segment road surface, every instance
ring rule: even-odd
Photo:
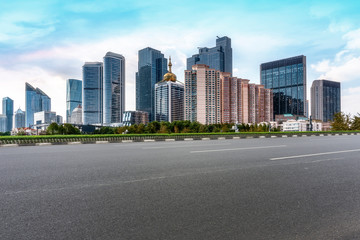
[[[304,137],[290,138],[192,141],[99,144],[23,147],[0,147],[0,239],[213,239],[360,239],[360,136],[343,136]]]

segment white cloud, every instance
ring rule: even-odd
[[[349,88],[345,90],[342,91],[343,96],[342,97],[342,101],[341,106],[342,104],[342,111],[346,113],[350,113],[353,115],[360,113],[360,109],[359,105],[360,101],[360,87],[356,87],[352,88]]]

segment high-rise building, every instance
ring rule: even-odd
[[[154,101],[155,99],[154,95],[155,91],[155,84],[163,79],[162,78],[167,71],[167,60],[161,52],[152,48],[148,47],[139,51],[138,55],[138,71],[136,74],[136,110],[141,111],[145,111],[149,113],[149,120],[152,121],[155,119],[155,105]]]
[[[130,126],[134,124],[147,124],[149,121],[148,115],[149,116],[148,112],[140,111],[125,111],[123,115],[123,125],[126,126]]]
[[[28,83],[25,83],[26,104],[26,119],[25,123],[26,127],[30,127],[35,124],[34,123],[34,113],[42,111],[51,111],[51,98],[44,93],[43,91],[38,88],[35,89],[35,88]]]
[[[104,58],[104,72],[103,95],[103,123],[107,124],[112,123],[120,123],[122,120],[122,115],[125,110],[125,59],[122,55],[110,52],[108,52]]]
[[[220,73],[221,89],[221,122],[226,123],[252,123],[269,122],[272,118],[272,91],[269,89],[265,89],[263,85],[251,84],[248,80],[235,77],[231,77],[229,73]]]
[[[72,111],[71,118],[71,123],[76,124],[82,124],[82,107],[80,104]]]
[[[203,64],[207,65],[212,69],[218,70],[222,72],[226,72],[232,74],[232,56],[231,39],[226,36],[216,39],[216,46],[212,48],[203,47],[199,49],[199,53],[194,55],[187,59],[187,70],[191,71],[193,66],[197,64]]]
[[[15,128],[24,128],[25,126],[25,112],[23,111],[19,108],[15,113],[14,122]]]
[[[56,123],[59,124],[63,124],[63,117],[60,115],[56,115]]]
[[[7,118],[7,127],[6,131],[11,131],[13,127],[13,115],[14,111],[13,106],[13,100],[11,98],[7,97],[4,97],[2,101],[2,112]]]
[[[0,132],[7,132],[7,116],[3,114],[0,114]]]
[[[166,121],[171,122],[179,120],[184,120],[184,84],[176,80],[176,75],[171,72],[171,68],[172,66],[171,62],[171,58],[169,58],[169,72],[165,74],[163,80],[155,85],[155,117],[156,121]]]
[[[66,83],[66,122],[69,123],[71,122],[71,114],[74,109],[80,104],[82,104],[82,81],[80,80],[72,79],[68,79]]]
[[[103,63],[99,62],[86,62],[83,66],[83,93],[82,91],[83,99],[82,103],[83,105],[83,124],[98,124],[102,123],[103,117]]]
[[[204,64],[197,64],[192,67],[192,70],[185,70],[185,94],[184,98],[185,106],[184,113],[185,111],[185,120],[196,121],[203,124],[213,124],[221,122],[221,109],[220,90],[221,92],[220,83],[220,71],[218,70],[212,69],[208,66]]]
[[[277,115],[289,114],[305,116],[306,89],[306,57],[302,55],[294,57],[275,61],[261,64],[260,69],[261,84],[265,86],[265,88],[273,90],[273,110],[274,114],[273,118]]]
[[[341,112],[341,99],[340,82],[331,81],[327,80],[316,80],[312,82],[311,93],[311,115],[313,119],[321,120],[325,122],[333,121],[335,113]]]

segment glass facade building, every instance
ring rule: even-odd
[[[261,84],[267,88],[273,90],[273,110],[274,116],[282,114],[305,115],[306,93],[306,56],[301,55],[294,57],[271,62],[261,64],[260,69]]]
[[[163,81],[165,82],[160,82],[155,85],[155,111],[156,121],[166,121],[171,122],[179,120],[184,120],[184,84],[179,82]]]
[[[103,117],[103,63],[99,62],[86,62],[83,66],[83,94],[82,92],[83,98],[83,124],[97,124],[102,123]]]
[[[335,113],[341,112],[341,87],[340,82],[331,81],[327,80],[316,80],[312,82],[311,93],[311,115],[313,119],[321,120],[325,122],[333,121]]]
[[[155,120],[155,105],[154,101],[155,84],[160,81],[161,81],[165,73],[167,73],[167,60],[162,53],[158,50],[149,47],[139,51],[138,56],[138,71],[136,74],[136,110],[141,111],[145,111],[149,113],[149,120],[151,121]]]
[[[35,88],[28,83],[25,83],[25,92],[26,98],[25,96],[26,104],[25,102],[26,108],[26,118],[25,123],[26,127],[30,127],[35,124],[34,123],[34,113],[42,111],[51,111],[51,98],[46,95],[43,91],[38,88]]]
[[[13,115],[14,111],[13,107],[14,103],[12,99],[8,97],[4,97],[2,101],[2,112],[7,118],[7,126],[6,131],[11,131],[13,127]]]
[[[72,112],[77,106],[82,104],[82,81],[80,80],[72,79],[68,79],[66,83],[66,121],[67,123],[71,123],[71,116]]]
[[[6,115],[0,114],[0,132],[7,132],[7,119]]]
[[[25,112],[23,111],[19,108],[15,113],[14,122],[15,128],[24,128],[25,126]]]
[[[199,53],[194,55],[187,59],[187,70],[192,70],[192,66],[198,64],[203,64],[207,65],[212,69],[218,70],[222,72],[226,72],[232,74],[232,56],[231,39],[226,36],[216,39],[216,46],[212,48],[202,47],[204,48],[199,48]]]
[[[104,58],[104,72],[103,95],[104,100],[103,107],[103,123],[109,124],[110,123],[118,123],[122,122],[122,115],[125,110],[125,59],[122,55],[110,52],[108,52]]]

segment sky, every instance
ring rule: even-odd
[[[310,99],[310,89],[313,79],[327,79],[341,82],[342,102],[342,112],[353,114],[360,112],[360,1],[356,0],[339,1],[327,0],[288,1],[284,0],[230,0],[224,1],[202,0],[162,1],[112,0],[73,1],[63,0],[35,0],[31,1],[19,0],[5,0],[1,3],[0,14],[0,98],[9,97],[14,100],[14,111],[19,108],[25,111],[25,81],[41,89],[52,99],[52,110],[65,117],[66,99],[66,80],[70,78],[75,79],[82,79],[82,67],[85,61],[102,61],[108,51],[122,54],[126,60],[126,110],[135,110],[135,72],[137,71],[138,51],[146,47],[150,47],[160,50],[166,57],[171,56],[173,65],[173,71],[180,81],[184,81],[184,71],[186,67],[186,58],[198,52],[197,47],[215,47],[216,36],[227,36],[232,39],[233,57],[233,75],[240,78],[246,78],[255,83],[260,83],[259,67],[261,63],[304,54],[307,58],[307,99]]]

